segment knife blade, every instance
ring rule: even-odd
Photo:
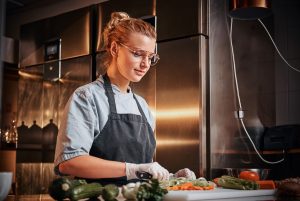
[[[136,174],[137,178],[141,179],[142,180],[148,180],[152,179],[153,175],[152,177],[152,174],[149,173],[144,171],[136,171]]]

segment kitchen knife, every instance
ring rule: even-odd
[[[152,179],[153,175],[152,177],[152,174],[149,173],[144,171],[136,171],[136,174],[137,178],[141,179],[142,180],[148,180]]]

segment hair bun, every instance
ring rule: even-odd
[[[129,19],[130,17],[127,13],[123,12],[113,12],[111,15],[111,19],[109,23],[110,27],[114,27],[121,21],[126,20],[124,19]]]

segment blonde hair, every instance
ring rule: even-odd
[[[110,63],[112,59],[111,55],[109,51],[111,46],[111,43],[114,41],[118,43],[126,43],[128,40],[129,35],[132,33],[140,33],[150,38],[152,38],[156,40],[157,35],[156,34],[155,28],[150,24],[140,19],[132,18],[126,13],[124,12],[114,12],[111,14],[111,18],[110,20],[107,24],[103,32],[103,45],[106,51],[106,54],[103,61],[105,66],[107,67]]]

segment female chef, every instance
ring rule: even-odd
[[[140,81],[150,68],[158,62],[159,56],[155,53],[156,37],[156,33],[154,27],[140,19],[130,18],[126,13],[120,12],[116,12],[111,14],[111,19],[108,23],[103,33],[104,44],[106,48],[106,59],[104,63],[107,68],[106,73],[93,82],[78,88],[75,91],[67,103],[61,123],[57,140],[55,156],[55,172],[62,175],[71,175],[77,177],[99,182],[104,184],[109,183],[114,183],[118,185],[123,185],[129,182],[135,181],[137,178],[136,171],[144,171],[150,173],[153,177],[159,180],[167,180],[170,172],[156,162],[153,162],[153,157],[156,144],[153,131],[155,126],[155,121],[149,109],[147,104],[143,98],[133,93],[129,85],[132,82],[136,82]],[[187,175],[193,174],[193,172],[185,169],[183,172]]]

